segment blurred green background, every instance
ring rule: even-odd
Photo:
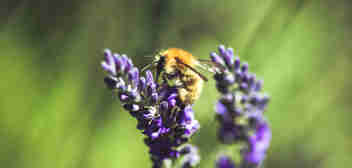
[[[352,80],[349,76],[352,68],[352,2],[348,0],[201,0],[197,1],[183,0],[172,1],[160,0],[102,0],[98,1],[60,0],[47,1],[1,0],[0,11],[0,77],[0,167],[9,168],[107,168],[130,167],[152,167],[148,155],[148,150],[143,143],[143,135],[135,128],[136,122],[128,113],[121,109],[119,102],[105,86],[103,82],[104,74],[100,68],[103,48],[109,48],[113,51],[128,54],[140,68],[151,61],[147,56],[152,55],[159,49],[174,47],[184,48],[198,57],[205,59],[220,43],[233,47],[241,59],[249,62],[251,71],[264,79],[264,89],[271,95],[272,99],[266,114],[271,124],[273,137],[264,166],[268,168],[338,168],[352,167],[352,125],[351,98]],[[214,118],[214,103],[218,96],[214,88],[214,82],[208,82],[200,99],[194,107],[202,127],[199,133],[192,138],[192,142],[200,147],[202,156],[201,167],[214,167],[214,157],[224,148],[215,141],[217,124]]]

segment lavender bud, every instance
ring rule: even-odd
[[[109,49],[105,49],[104,54],[106,63],[109,65],[113,65],[114,63],[114,59],[110,50]]]
[[[188,122],[194,119],[194,113],[191,106],[186,106],[182,112],[183,116],[182,114],[182,118],[181,121]]]
[[[113,60],[113,56],[111,55],[111,51],[107,49],[105,49],[104,54],[105,58],[103,59],[106,61],[101,62],[101,65],[105,71],[109,72],[110,74],[114,76],[116,75],[116,71],[115,64]]]
[[[249,74],[248,77],[248,84],[250,89],[255,89],[255,81],[256,77],[255,74]]]
[[[231,93],[226,93],[228,94],[224,94],[221,98],[220,100],[222,103],[231,104],[234,100],[235,98],[233,94]]]
[[[236,71],[240,69],[240,60],[238,56],[235,57],[234,66],[234,70]]]
[[[242,80],[243,74],[239,69],[237,70],[235,70],[234,74],[235,72],[235,78],[236,82],[240,82],[241,78]]]
[[[268,125],[265,121],[260,122],[262,123],[258,123],[255,134],[249,138],[249,150],[245,157],[245,160],[250,163],[255,164],[257,165],[261,163],[262,160],[264,160],[267,148],[268,148],[270,143],[271,137],[271,133],[270,129]]]
[[[228,49],[224,55],[223,56],[228,67],[231,68],[232,68],[232,67],[234,64],[234,60],[233,56],[234,57],[233,53],[233,49],[232,48],[228,48]]]
[[[120,96],[119,97],[121,102],[127,102],[127,101],[129,97],[128,95],[124,94],[120,94]]]
[[[135,76],[134,69],[135,71],[134,67],[131,71],[129,71],[127,75],[128,75],[128,79],[130,83],[132,83],[135,77],[134,74]]]
[[[129,92],[129,97],[133,100],[137,102],[139,98],[140,94],[137,90],[133,90]]]
[[[223,122],[218,132],[218,137],[221,142],[225,144],[232,144],[240,139],[240,135],[239,137],[240,131],[236,125],[230,120],[232,119],[227,118],[223,121],[227,121],[225,122]],[[230,121],[232,122],[226,122],[228,121]]]
[[[161,112],[166,112],[168,109],[168,102],[164,101],[162,102],[161,102],[159,107]]]
[[[128,90],[127,89],[127,87],[125,82],[120,80],[117,84],[116,82],[116,88],[122,91]]]
[[[224,81],[226,81],[226,85],[230,85],[234,83],[235,81],[235,76],[233,74],[229,74],[225,76]]]
[[[168,100],[175,99],[177,98],[178,94],[176,93],[174,93],[168,96]]]
[[[149,103],[153,104],[156,104],[158,101],[158,93],[152,93],[151,96],[151,102]]]
[[[192,168],[198,165],[200,161],[200,159],[199,155],[195,153],[196,154],[191,153],[193,154],[190,154],[186,156],[185,157],[182,163],[181,164],[182,166],[180,167],[185,168]]]
[[[247,95],[242,95],[241,100],[241,104],[245,104],[248,100],[249,99]]]
[[[133,64],[131,60],[129,59],[127,59],[127,61],[125,65],[126,65],[124,71],[126,73],[127,73],[133,68]]]
[[[218,50],[221,56],[222,54],[222,56],[226,55],[226,49],[224,45],[219,45],[218,48]]]
[[[264,111],[270,99],[268,95],[264,95],[261,99],[260,102],[257,103],[259,104],[258,109],[259,109],[263,111]]]
[[[127,56],[128,55],[122,54],[120,58],[121,63],[125,69],[127,65],[127,63],[129,59]]]
[[[189,137],[195,133],[200,127],[200,125],[198,121],[196,120],[190,120],[192,121],[188,121],[187,125],[186,123],[185,126],[184,137]]]
[[[170,107],[171,108],[175,107],[176,105],[176,100],[174,99],[170,99],[169,101],[168,99],[168,104]]]
[[[218,102],[216,105],[216,110],[215,110],[217,115],[219,115],[223,117],[223,118],[227,118],[228,112],[227,108],[224,104],[219,101]]]
[[[254,95],[253,98],[252,96],[249,102],[250,103],[253,105],[257,105],[260,101],[261,100],[259,96],[258,98],[258,95]]]
[[[104,53],[105,59],[104,57],[105,61],[109,64],[112,64],[114,62],[110,59],[112,58],[108,58],[111,57],[112,54],[111,51],[112,50],[106,49],[105,48]]]
[[[262,89],[263,81],[261,80],[259,80],[255,82],[255,89],[253,89],[257,92],[258,92]]]
[[[138,69],[134,67],[135,68],[130,69],[132,70],[128,72],[128,79],[130,83],[132,83],[133,86],[137,87],[139,82],[139,73]]]
[[[240,85],[240,89],[241,91],[245,91],[245,93],[248,89],[248,85],[245,83],[241,83]]]
[[[242,78],[242,82],[248,83],[249,79],[249,75],[247,71],[246,73],[244,72],[243,71]]]
[[[106,85],[109,89],[115,89],[116,87],[117,82],[116,79],[115,79],[111,77],[106,77],[105,76],[104,81]]]
[[[192,152],[194,151],[192,150],[197,150],[193,148],[196,148],[191,145],[188,144],[186,145],[185,146],[181,148],[180,153],[182,155],[188,154]]]
[[[154,83],[153,75],[151,71],[149,70],[147,70],[146,73],[146,82],[148,86],[150,83]]]
[[[140,109],[138,105],[136,104],[126,104],[123,106],[126,110],[134,112],[139,110]]]
[[[221,156],[217,159],[216,164],[216,166],[214,167],[219,168],[235,168],[235,165],[231,158],[227,156],[223,155],[224,156]]]
[[[248,71],[248,63],[243,63],[241,67],[242,74],[243,73],[247,73]]]
[[[211,58],[212,62],[213,62],[219,65],[223,65],[223,61],[219,55],[218,56],[215,52],[211,52],[213,53],[210,53]]]
[[[150,83],[147,87],[146,96],[149,97],[154,93],[156,93],[157,89],[156,91],[156,87],[157,87],[155,83]]]
[[[117,73],[121,72],[121,68],[122,64],[121,66],[120,55],[118,53],[114,53],[113,56],[115,66],[116,72]]]
[[[144,90],[146,87],[146,81],[145,77],[141,76],[143,77],[140,77],[139,81],[139,85],[137,86],[139,86],[139,90],[141,91],[145,91]]]

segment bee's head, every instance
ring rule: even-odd
[[[143,72],[147,69],[149,68],[154,69],[156,68],[156,81],[158,81],[158,79],[161,73],[164,69],[165,63],[166,61],[165,56],[165,52],[160,52],[156,54],[152,63],[150,64],[149,64],[142,69],[142,73]]]

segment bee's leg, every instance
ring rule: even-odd
[[[176,123],[178,118],[177,115],[178,115],[180,110],[181,110],[181,108],[177,106],[174,106],[170,111],[170,119],[174,119],[172,121],[172,123]]]
[[[185,77],[184,75],[182,79],[183,83],[183,84],[184,87],[182,87],[188,91],[191,91],[192,89],[188,86],[193,86],[196,80],[191,76],[185,75]]]
[[[185,88],[187,87],[183,84],[179,84],[175,86],[176,89]]]
[[[184,87],[182,82],[181,81],[179,77],[179,73],[177,72],[173,73],[163,73],[162,77],[163,81],[167,83],[170,86],[180,87]]]
[[[167,74],[167,78],[170,79],[175,79],[181,76],[180,75],[180,74],[177,70],[176,72]]]
[[[159,68],[156,70],[156,82],[159,82],[159,79],[160,75],[165,74],[163,73],[162,72]]]
[[[168,78],[168,74],[164,73],[162,75],[163,82],[166,82],[169,86],[171,84],[171,80]]]

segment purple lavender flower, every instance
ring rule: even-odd
[[[146,137],[144,140],[146,145],[148,145],[151,159],[153,162],[153,168],[161,168],[165,159],[174,160],[179,157],[181,152],[179,148],[188,141],[191,136],[199,129],[199,123],[194,117],[194,113],[191,106],[183,104],[179,99],[177,90],[174,86],[170,86],[165,82],[157,83],[154,79],[152,72],[148,70],[143,77],[140,73],[139,69],[135,67],[130,59],[126,55],[114,54],[109,50],[107,48],[104,52],[105,59],[101,64],[102,68],[108,73],[104,80],[108,88],[113,89],[118,96],[123,106],[138,122],[137,127]],[[194,166],[197,160],[193,151],[192,156],[189,156],[188,163],[192,166]]]
[[[233,48],[226,49],[224,45],[220,45],[218,49],[219,54],[212,52],[210,55],[212,62],[222,69],[217,70],[214,76],[216,83],[217,90],[221,93],[221,97],[216,105],[216,117],[220,124],[218,135],[220,141],[225,144],[229,144],[245,142],[246,145],[243,149],[241,154],[243,155],[242,165],[249,165],[247,167],[257,167],[263,161],[271,139],[271,132],[266,119],[263,115],[270,97],[260,92],[262,88],[262,81],[256,79],[256,76],[248,71],[249,67],[247,63],[241,63],[239,58],[234,56]]]
[[[246,152],[245,159],[246,160],[250,163],[256,164],[256,165],[260,164],[261,160],[265,157],[265,153],[269,145],[271,138],[271,134],[270,129],[268,126],[267,122],[261,121],[256,125],[256,129],[254,134],[248,137],[249,141],[248,151]]]
[[[183,155],[183,159],[181,161],[181,168],[190,168],[194,167],[198,165],[200,161],[200,158],[198,153],[198,149],[195,147],[191,145],[187,144],[180,150],[180,154]]]
[[[223,155],[222,155],[217,159],[216,164],[216,166],[214,167],[219,168],[235,168],[235,164],[234,163],[230,157]]]

